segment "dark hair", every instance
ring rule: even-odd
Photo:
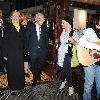
[[[100,29],[96,28],[96,25],[99,25],[100,18],[100,14],[94,14],[93,17],[93,25],[94,27],[93,28],[98,38],[100,39]]]
[[[100,18],[100,14],[95,14],[91,17],[93,17],[93,24],[95,25],[99,25]]]
[[[73,27],[73,21],[69,16],[65,16],[62,20],[64,20],[70,24],[72,29]]]
[[[95,25],[99,25],[100,18],[100,14],[94,14],[92,15],[91,16],[91,17],[87,24],[87,28],[93,28],[97,26]]]
[[[0,10],[3,10],[1,6],[0,4]]]

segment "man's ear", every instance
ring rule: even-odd
[[[12,20],[12,16],[10,16],[11,21]]]
[[[35,17],[35,23],[37,21],[37,17]]]
[[[45,22],[45,19],[42,21]]]

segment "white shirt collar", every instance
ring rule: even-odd
[[[41,30],[41,26],[40,26],[36,23],[35,22],[37,34],[38,38],[39,41],[40,38]]]

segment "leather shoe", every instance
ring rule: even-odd
[[[4,92],[3,94],[0,90],[0,96],[1,98],[4,94]]]
[[[10,94],[13,95],[17,95],[18,94],[18,90],[10,90]]]
[[[37,85],[37,81],[33,81],[32,86],[36,86]]]

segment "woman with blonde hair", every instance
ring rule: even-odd
[[[5,37],[4,42],[4,46],[3,55],[5,60],[7,60],[7,71],[8,85],[10,91],[11,89],[11,93],[15,93],[17,89],[18,90],[24,89],[25,80],[24,69],[24,43],[25,43],[24,40],[24,30],[22,25],[21,27],[20,20],[20,13],[19,11],[15,11],[11,13],[11,17],[10,18],[11,22],[7,28],[6,35],[5,33],[4,39]]]

